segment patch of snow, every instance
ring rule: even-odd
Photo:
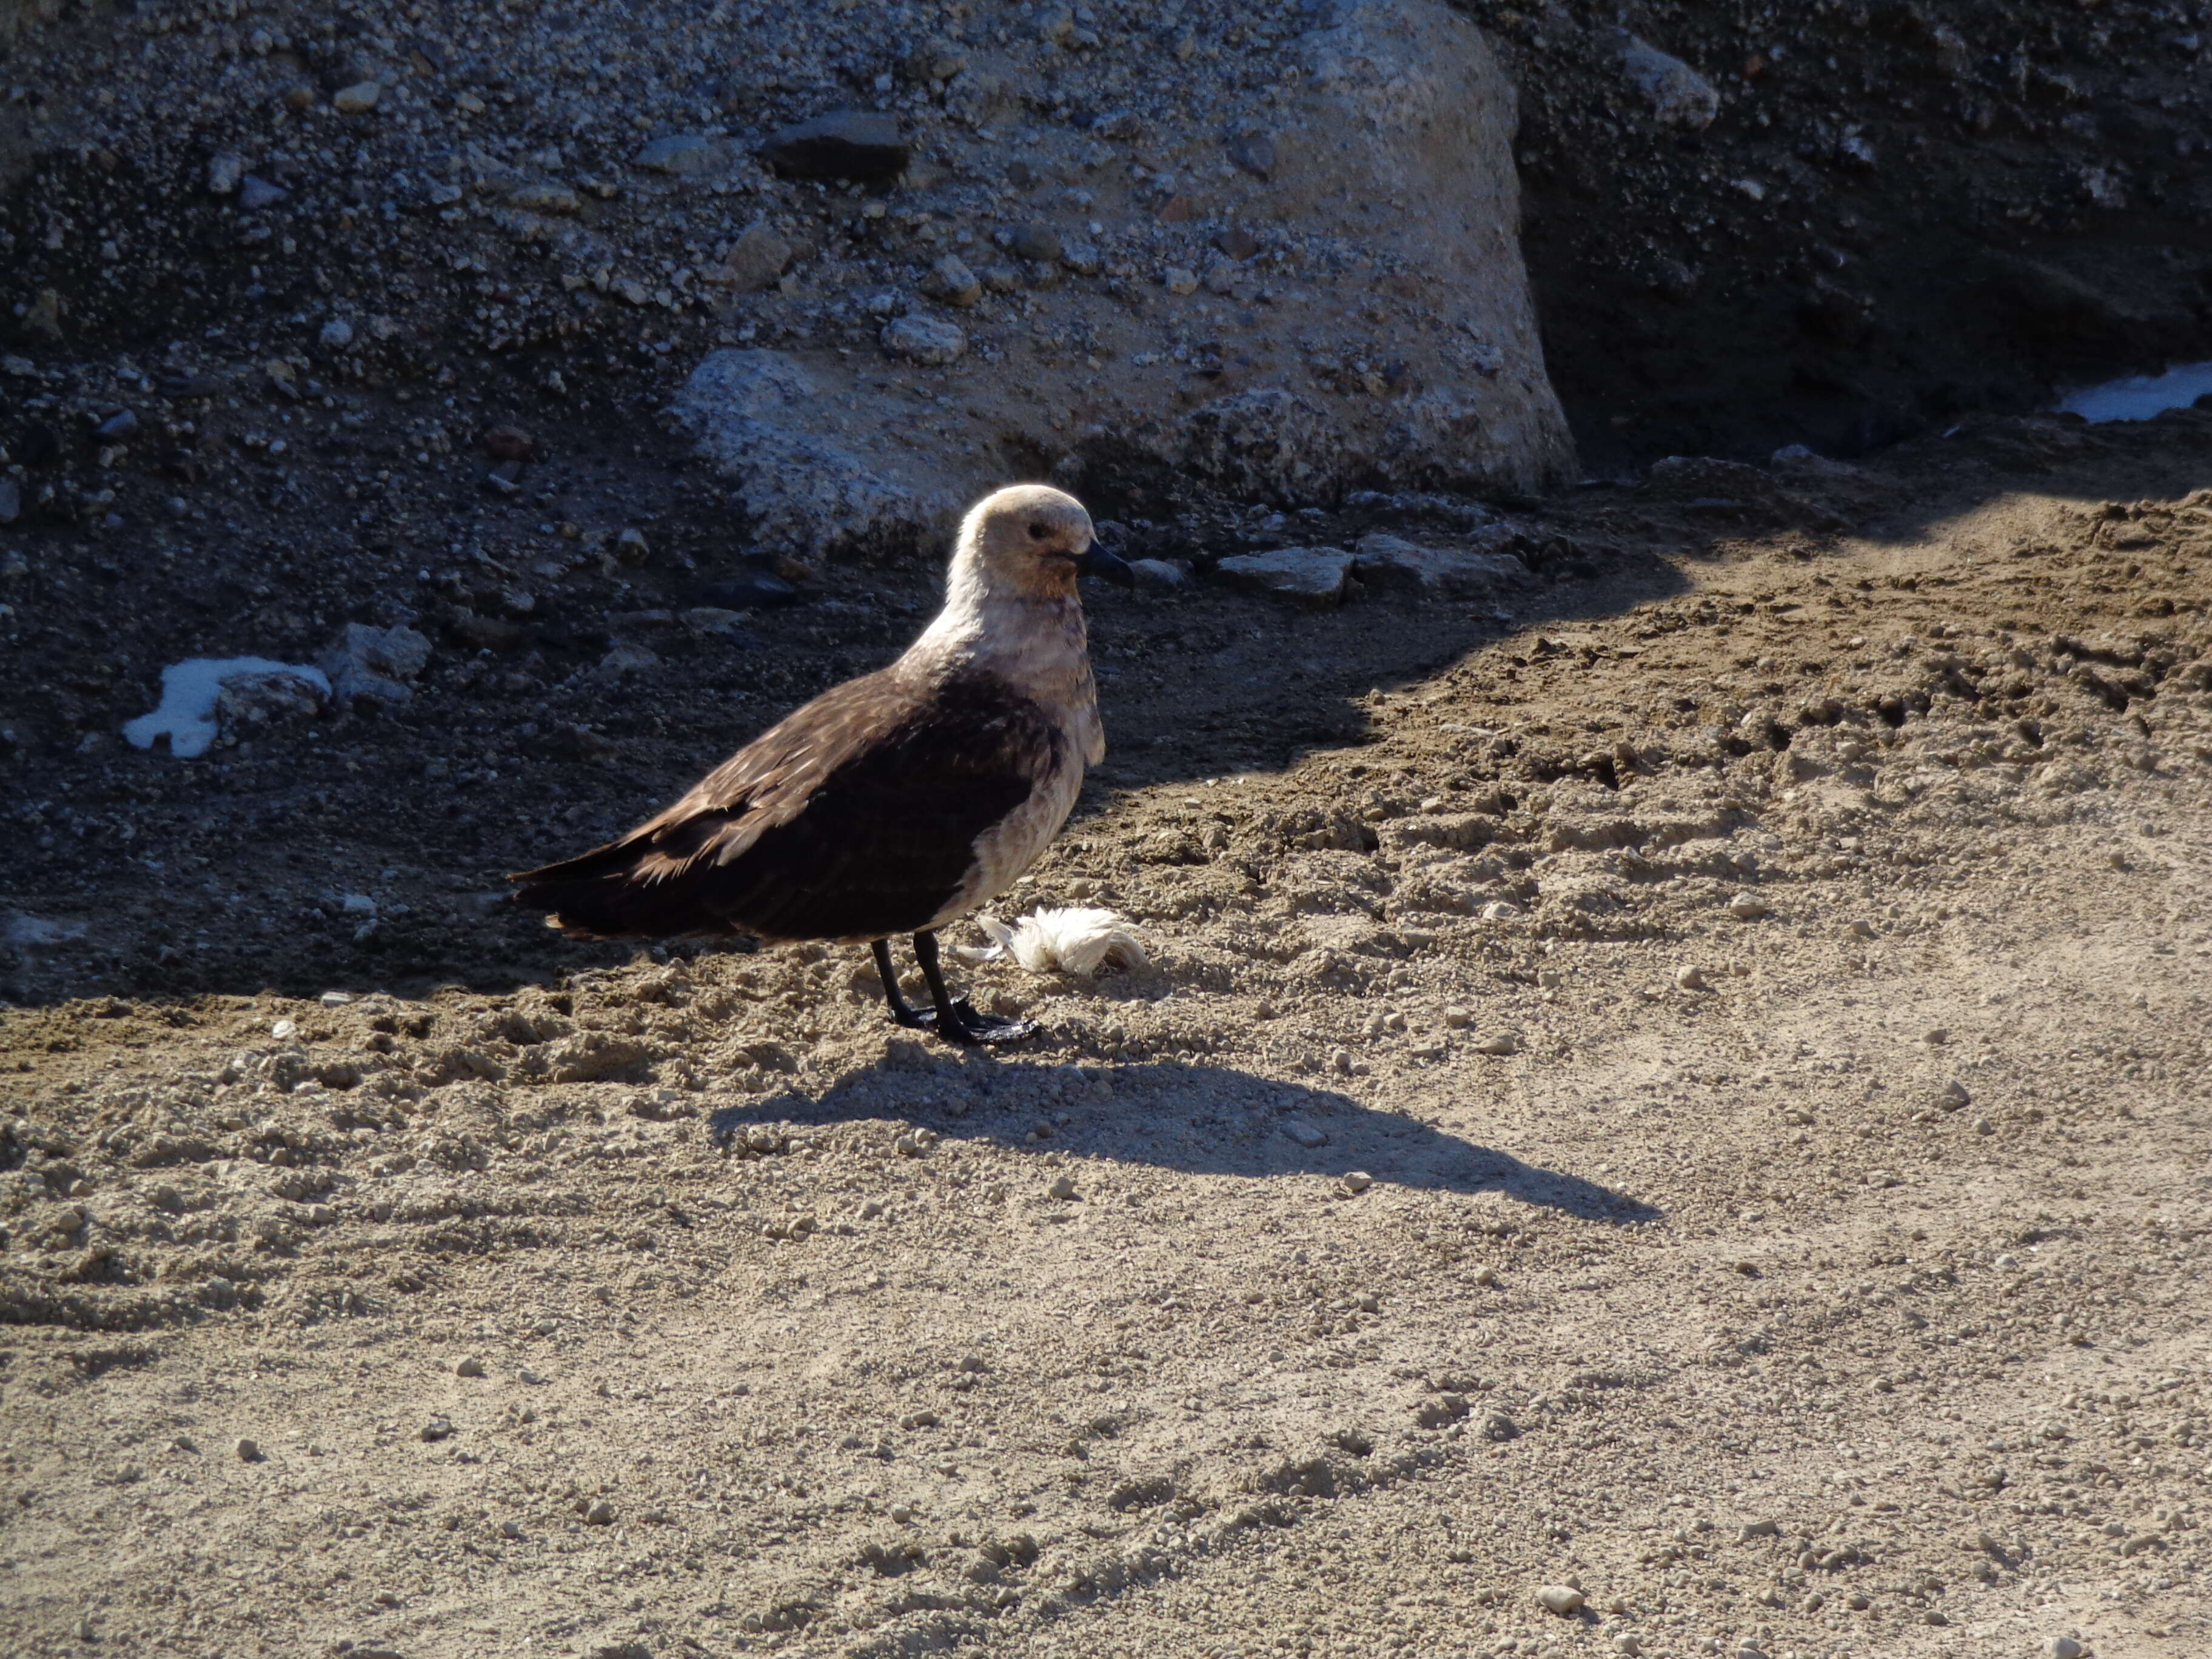
[[[139,749],[149,749],[159,736],[169,736],[171,754],[183,759],[204,755],[218,735],[214,713],[223,683],[245,675],[280,673],[295,676],[312,684],[326,698],[331,693],[330,681],[319,668],[250,657],[219,659],[190,659],[162,670],[162,701],[153,712],[126,723],[121,730],[127,741]]]
[[[1063,973],[1091,976],[1109,964],[1121,967],[1144,966],[1148,960],[1141,945],[1118,914],[1101,908],[1040,909],[1011,927],[988,915],[977,917],[978,925],[995,943],[987,950],[963,951],[975,960],[988,960],[1009,952],[1025,970],[1035,974]]]
[[[2079,414],[2092,423],[2150,419],[2168,410],[2191,406],[2200,396],[2212,392],[2212,362],[2176,365],[2159,375],[2126,377],[2069,393],[2057,406],[2059,411]]]

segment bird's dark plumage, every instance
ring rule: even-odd
[[[1093,526],[1079,502],[1049,486],[1020,485],[995,492],[966,515],[949,573],[945,607],[895,664],[827,691],[739,750],[672,806],[619,840],[571,860],[517,875],[517,902],[569,932],[596,937],[754,934],[768,939],[871,942],[892,1018],[960,1042],[1010,1040],[1031,1028],[979,1014],[945,988],[933,930],[1006,891],[1037,858],[1074,806],[1085,769],[1104,753],[1077,582],[1083,573],[1129,580],[1127,566],[1093,545]],[[902,998],[884,939],[910,933],[933,1006],[917,1010]]]
[[[969,877],[976,838],[1011,813],[1062,760],[1062,735],[1035,702],[974,671],[952,675],[918,697],[887,669],[834,688],[732,757],[672,806],[619,840],[571,860],[519,875],[518,903],[556,915],[566,930],[593,937],[751,933],[771,939],[872,939],[927,928]]]

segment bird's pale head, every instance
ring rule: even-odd
[[[1051,486],[1024,483],[997,490],[973,507],[963,522],[955,562],[969,562],[975,573],[993,590],[1042,597],[1073,595],[1079,574],[1115,574],[1103,567],[1109,562],[1126,572],[1119,560],[1094,549],[1095,532],[1088,512],[1073,496]]]

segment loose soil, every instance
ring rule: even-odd
[[[2118,428],[2014,418],[1768,480],[1719,469],[1578,492],[1531,515],[1541,584],[1516,611],[1368,594],[1322,614],[1223,593],[1091,599],[1112,755],[1018,904],[1107,903],[1134,919],[1151,965],[1082,983],[963,963],[980,1003],[1043,1023],[1025,1048],[961,1056],[889,1030],[858,952],[576,947],[495,908],[499,876],[630,821],[803,696],[893,651],[933,601],[923,572],[833,567],[744,647],[655,622],[654,663],[608,672],[599,639],[442,647],[404,715],[272,728],[196,763],[115,744],[143,683],[58,684],[86,712],[76,743],[27,738],[8,883],[0,1431],[10,1510],[0,1611],[15,1652],[523,1654],[1615,1653],[2028,1654],[2069,1631],[2104,1659],[2203,1650],[2212,1401],[2205,1356],[2212,746],[2212,415]],[[674,514],[644,568],[577,559],[575,613],[647,612],[702,579]],[[122,653],[179,635],[133,603],[135,575],[42,566]],[[1444,533],[1405,501],[1296,521],[1301,539]],[[293,617],[298,651],[337,621],[308,568],[250,602]]]

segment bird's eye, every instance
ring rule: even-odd
[[[1042,541],[1047,538],[1050,532],[1049,528],[1046,524],[1040,522],[1032,522],[1028,527],[1028,533],[1032,540]]]

